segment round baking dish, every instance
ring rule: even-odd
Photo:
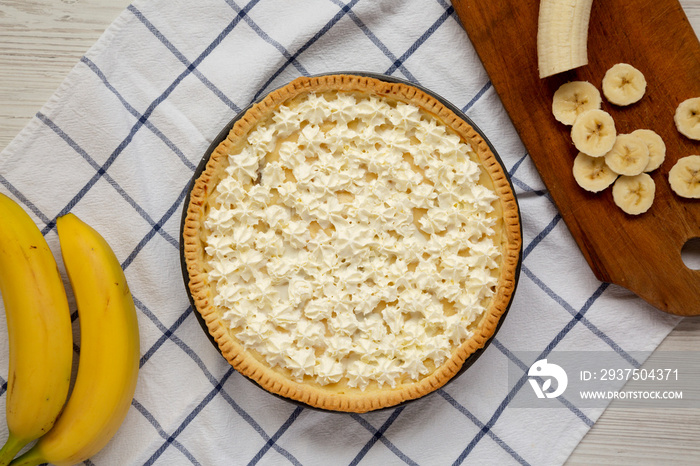
[[[510,308],[517,286],[522,257],[522,228],[519,220],[520,214],[514,190],[506,168],[495,149],[486,136],[472,121],[450,102],[430,90],[394,77],[372,73],[356,72],[343,72],[341,73],[331,73],[321,76],[344,75],[366,77],[389,83],[398,83],[411,86],[434,98],[474,129],[485,142],[498,163],[502,172],[506,179],[514,200],[518,219],[518,229],[517,260],[510,297],[498,320],[495,330],[482,346],[474,351],[465,359],[457,373],[445,383],[450,383],[466,371],[483,353],[502,325]],[[186,261],[184,234],[185,226],[191,194],[194,183],[204,171],[214,150],[226,139],[237,121],[241,119],[249,109],[267,97],[262,96],[239,113],[222,129],[204,154],[198,165],[187,193],[183,206],[180,231],[180,250],[181,266],[185,287],[196,317],[204,332],[215,347],[221,352],[220,346],[210,332],[207,323],[198,310],[192,293],[189,286],[190,278]],[[295,404],[326,411],[338,411],[323,408],[281,395],[269,390],[264,390],[275,396]],[[415,400],[419,397],[376,409],[383,409],[394,408]],[[260,386],[255,380],[245,377],[250,381]]]

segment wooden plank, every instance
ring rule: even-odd
[[[124,0],[66,0],[60,1],[38,0],[0,0],[0,149],[4,148],[35,114],[54,92],[72,68],[101,35],[105,29],[131,2]]]
[[[628,288],[661,310],[680,315],[700,315],[700,271],[686,268],[679,252],[688,239],[700,236],[700,201],[680,198],[671,191],[667,178],[668,171],[679,157],[700,153],[700,142],[683,137],[675,128],[673,116],[677,105],[686,98],[700,96],[700,44],[678,0],[613,0],[594,2],[591,14],[588,45],[589,65],[545,79],[538,76],[536,43],[539,0],[523,0],[516,2],[495,2],[488,0],[455,0],[453,4],[505,107],[563,218],[597,278]],[[571,169],[576,150],[571,142],[570,127],[557,122],[550,113],[553,93],[564,81],[587,80],[600,88],[603,75],[613,64],[626,61],[641,70],[648,81],[647,92],[641,101],[629,107],[616,107],[604,100],[603,107],[615,120],[618,133],[628,133],[639,128],[652,129],[662,136],[667,146],[667,157],[662,166],[651,174],[656,184],[655,203],[647,213],[637,216],[627,215],[614,205],[610,189],[598,194],[589,193],[576,185]]]

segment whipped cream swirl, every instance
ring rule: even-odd
[[[272,366],[284,367],[293,379],[326,385],[340,383],[359,388],[390,386],[420,380],[449,358],[455,348],[472,335],[469,327],[483,312],[495,290],[501,252],[494,205],[497,195],[479,182],[482,171],[470,146],[434,117],[415,106],[372,96],[338,92],[310,96],[280,107],[271,118],[257,125],[242,148],[230,155],[225,177],[217,184],[215,204],[206,218],[209,277],[215,288],[214,305],[224,310],[223,317],[244,347],[254,350]]]

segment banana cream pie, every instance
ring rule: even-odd
[[[298,79],[272,93],[249,109],[234,125],[227,138],[216,148],[192,188],[183,233],[190,294],[225,358],[238,370],[269,391],[316,407],[341,411],[362,412],[398,404],[434,391],[456,375],[468,357],[487,342],[507,308],[515,288],[521,245],[518,206],[504,170],[484,139],[468,123],[430,95],[410,85],[351,75],[333,75]]]

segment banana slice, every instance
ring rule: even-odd
[[[660,135],[653,131],[648,129],[639,129],[634,131],[630,134],[644,141],[648,148],[649,152],[649,161],[643,171],[646,172],[650,172],[656,169],[661,165],[665,158],[666,151],[666,147],[664,142]]]
[[[573,81],[561,85],[554,94],[552,105],[552,111],[556,120],[566,125],[572,125],[580,114],[588,110],[597,109],[601,109],[602,99],[600,93],[594,85],[586,81]]]
[[[601,157],[611,150],[616,138],[616,132],[614,120],[609,113],[599,109],[593,109],[580,114],[572,126],[571,136],[576,149],[592,157]]]
[[[599,192],[605,189],[613,183],[619,175],[614,172],[608,167],[604,157],[591,157],[581,152],[579,152],[574,161],[573,166],[573,174],[576,181],[583,189],[592,192]]]
[[[674,120],[677,128],[680,133],[691,139],[700,140],[700,97],[692,98],[682,101],[677,108],[674,116]]]
[[[651,176],[645,173],[634,176],[620,176],[615,182],[612,189],[612,193],[615,204],[628,214],[633,215],[638,215],[647,211],[653,203],[655,192],[655,184]]]
[[[679,159],[669,172],[669,182],[673,191],[681,197],[692,198],[696,199],[700,198],[700,155],[691,155]]]
[[[613,104],[621,106],[629,105],[638,101],[643,97],[646,87],[646,81],[644,76],[639,70],[628,64],[624,63],[618,63],[610,68],[606,73],[602,81],[602,87],[603,93],[608,101]]]
[[[621,175],[634,176],[642,173],[649,162],[649,149],[645,142],[641,139],[631,134],[621,134],[618,135],[612,148],[604,157],[609,167],[615,172]]]

